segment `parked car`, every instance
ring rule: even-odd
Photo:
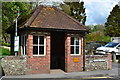
[[[85,53],[93,53],[94,54],[96,49],[99,47],[103,46],[104,44],[104,43],[96,41],[97,42],[92,42],[87,44],[85,48]]]
[[[109,42],[109,43],[104,46],[100,47],[99,46],[96,50],[96,53],[101,54],[112,53],[116,53],[116,55],[120,55],[120,43]]]

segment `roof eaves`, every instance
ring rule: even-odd
[[[54,28],[56,27],[50,28],[44,28],[36,26],[31,26],[33,27],[27,26],[24,27],[26,28],[30,28],[43,29],[57,29],[68,30],[72,30],[76,31],[74,30],[78,31],[82,31],[80,30],[87,32],[90,30],[88,29],[89,30],[83,29],[75,29],[71,28],[73,29],[60,28]]]
[[[63,29],[51,28],[40,28],[36,27],[38,28],[34,27],[23,27],[25,28],[21,28],[21,30],[25,29],[23,30],[27,29],[28,30],[38,30],[51,31],[60,31],[67,32],[65,31],[72,32],[86,32],[86,30],[75,30],[67,29]]]

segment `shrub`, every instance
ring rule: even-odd
[[[0,54],[1,56],[4,55],[2,56],[7,55],[9,56],[10,55],[10,51],[9,50],[4,48],[0,48]]]
[[[2,42],[3,47],[4,46],[8,46],[8,47],[12,46],[8,43]]]
[[[120,63],[120,57],[118,60],[118,63]]]

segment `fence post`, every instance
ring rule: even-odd
[[[116,62],[116,53],[112,52],[112,58],[113,62]]]

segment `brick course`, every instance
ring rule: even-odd
[[[28,35],[27,38],[27,54],[28,56],[32,56],[33,54],[33,35]]]

